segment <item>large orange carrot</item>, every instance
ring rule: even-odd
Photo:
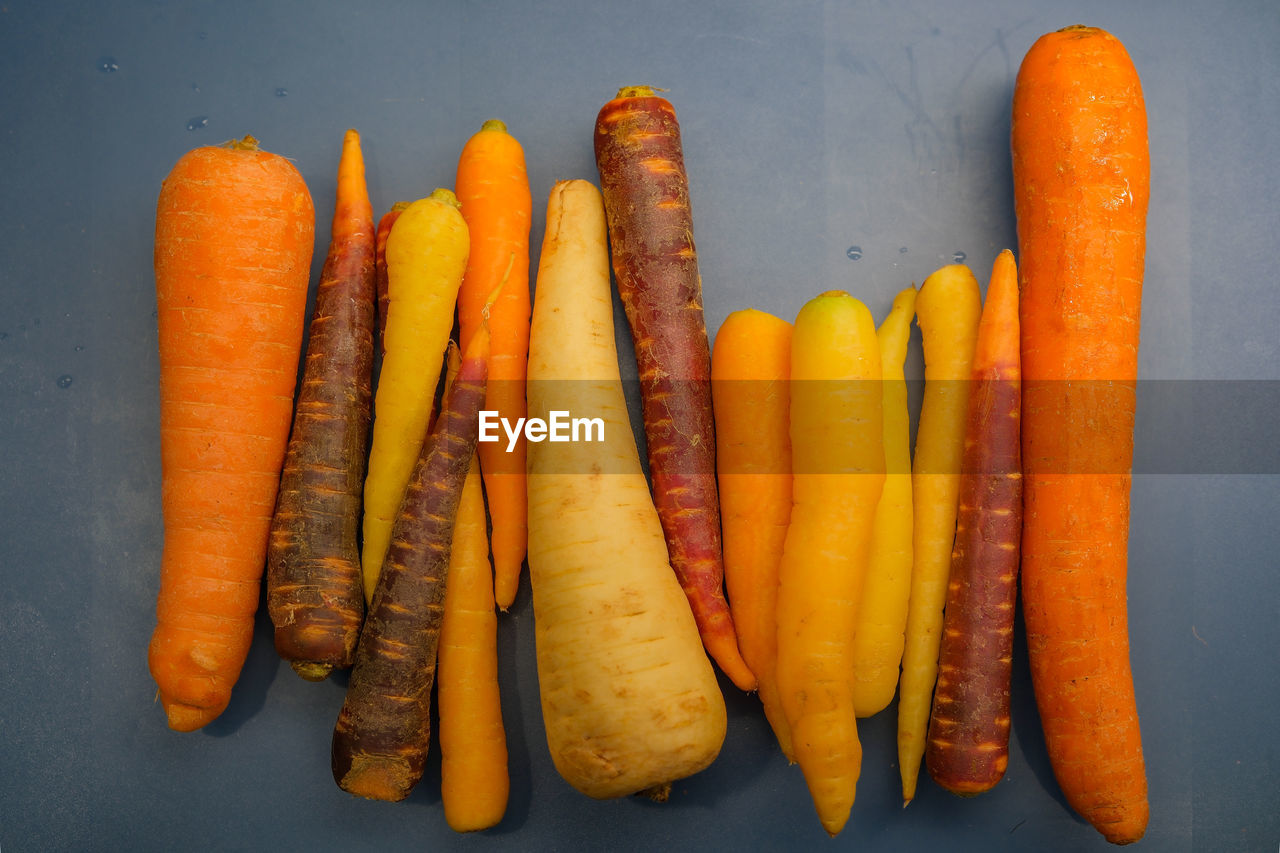
[[[344,136],[329,252],[320,280],[309,335],[304,372],[269,541],[267,571],[268,607],[274,625],[276,649],[304,679],[321,680],[334,668],[350,667],[364,614],[358,531],[371,403],[374,309],[374,229],[358,132],[349,129]]]
[[[252,137],[220,147],[202,147],[183,155],[163,183],[158,201],[154,258],[158,309],[164,536],[156,627],[149,646],[149,664],[171,727],[185,732],[205,725],[225,710],[250,646],[272,515],[288,439],[304,321],[314,230],[314,204],[301,176],[288,159],[260,150]]]
[[[739,653],[732,617],[724,595],[720,519],[715,472],[715,442],[710,385],[710,350],[703,313],[701,283],[692,228],[692,216],[679,127],[673,106],[648,87],[626,87],[600,109],[595,126],[595,153],[601,181],[616,281],[631,330],[637,360],[653,491],[674,569],[689,600],[706,650],[741,690],[755,689],[756,679]]]
[[[527,368],[531,306],[528,284],[531,197],[522,147],[501,121],[489,120],[465,144],[459,159],[455,190],[471,235],[471,251],[458,299],[461,346],[464,350],[482,322],[481,312],[495,287],[502,285],[501,295],[493,305],[488,320],[492,342],[486,408],[513,423],[526,415],[525,380]],[[479,453],[491,521],[491,543],[495,575],[495,600],[504,611],[513,604],[527,547],[526,446],[522,432],[512,449],[504,442],[479,444]]]
[[[1012,252],[1005,250],[995,261],[978,330],[968,404],[955,537],[925,760],[931,776],[941,787],[963,796],[990,790],[1002,777],[1008,764],[1010,681],[1022,514],[1019,430],[1020,395],[1017,272]]]
[[[1148,818],[1147,785],[1129,656],[1126,593],[1130,479],[1149,170],[1146,115],[1140,80],[1124,47],[1114,36],[1092,27],[1070,27],[1041,37],[1024,57],[1014,89],[1011,142],[1020,254],[1024,489],[1023,602],[1033,683],[1053,770],[1068,802],[1112,842],[1130,843],[1143,836]]]
[[[488,336],[484,328],[474,336],[432,432],[423,445],[392,528],[391,540],[361,636],[345,700],[335,727],[332,744],[332,771],[339,786],[352,794],[377,800],[402,801],[421,778],[430,739],[430,698],[434,680],[454,526],[461,494],[476,444],[479,411],[484,402]]]
[[[730,313],[716,334],[712,356],[712,389],[716,427],[718,480],[721,505],[726,588],[743,658],[759,680],[758,692],[767,718],[785,756],[793,758],[790,730],[780,704],[775,676],[777,649],[776,606],[779,568],[792,505],[791,447],[789,425],[792,324],[762,311],[748,309]]]

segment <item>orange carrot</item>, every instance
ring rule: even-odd
[[[163,546],[156,626],[149,647],[149,664],[172,729],[187,731],[206,725],[225,709],[250,647],[271,520],[288,439],[304,321],[314,232],[314,207],[302,177],[287,159],[261,150],[249,136],[221,147],[201,147],[183,155],[163,183],[158,200],[154,256],[159,328]]]
[[[1022,514],[1019,433],[1020,395],[1017,272],[1012,252],[1005,250],[995,262],[977,334],[967,412],[956,529],[925,760],[932,777],[941,787],[963,796],[990,790],[1002,777],[1008,764],[1010,681]]]
[[[385,354],[384,338],[389,304],[389,276],[386,260],[386,246],[392,227],[402,211],[409,206],[408,202],[401,201],[395,203],[380,219],[377,227],[375,239],[375,275],[377,308],[376,312],[379,347],[379,352]]]
[[[1053,770],[1068,802],[1113,843],[1132,843],[1144,834],[1148,818],[1147,785],[1129,656],[1126,597],[1127,547],[1140,310],[1150,178],[1146,115],[1140,80],[1122,43],[1103,30],[1076,26],[1042,36],[1024,58],[1014,88],[1011,142],[1021,270],[1021,351],[1023,378],[1022,454],[1024,466],[1023,603],[1033,684]]]
[[[421,450],[392,529],[391,542],[360,639],[348,689],[332,740],[332,772],[341,789],[366,798],[390,801],[404,800],[422,776],[430,738],[430,697],[435,678],[438,646],[455,519],[478,433],[478,413],[484,401],[488,335],[483,328],[472,341],[434,427]]]
[[[732,616],[724,595],[720,518],[715,471],[715,441],[710,388],[710,349],[706,332],[688,186],[681,145],[680,129],[673,106],[648,87],[626,87],[598,113],[595,129],[595,152],[606,210],[615,277],[630,327],[639,370],[643,413],[654,496],[670,552],[671,563],[688,598],[707,652],[741,690],[755,689],[757,681],[739,652]]]
[[[716,428],[718,481],[721,506],[726,587],[742,656],[757,678],[764,711],[785,756],[793,758],[790,730],[781,707],[775,677],[777,649],[776,605],[779,567],[791,512],[792,492],[789,394],[792,324],[770,314],[752,309],[730,313],[716,335],[712,355],[712,390]]]
[[[439,737],[441,749],[441,796],[447,824],[457,832],[479,831],[497,825],[505,814],[509,792],[508,754],[500,701],[497,650],[497,628],[487,522],[478,458],[473,456],[462,490],[453,531],[438,652]],[[459,350],[451,345],[449,356],[450,383],[460,367]]]
[[[501,293],[488,316],[492,350],[485,408],[514,423],[526,415],[525,383],[528,355],[531,307],[528,283],[531,198],[522,146],[497,119],[486,121],[464,146],[459,159],[455,190],[471,235],[471,251],[458,299],[461,346],[464,350],[482,322],[481,313],[494,288],[502,284]],[[479,444],[479,454],[492,524],[491,541],[495,574],[495,600],[504,611],[514,602],[527,547],[526,447],[523,432],[510,451],[505,442]]]
[[[268,608],[274,625],[276,649],[304,679],[323,680],[333,668],[350,667],[365,609],[358,539],[358,531],[371,404],[374,309],[374,229],[358,132],[348,129],[344,138],[329,253],[320,279],[307,348],[304,372],[269,541],[267,574]]]

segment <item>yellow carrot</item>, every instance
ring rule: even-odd
[[[463,487],[454,524],[438,653],[437,682],[442,770],[441,796],[447,824],[457,832],[479,831],[499,824],[505,813],[509,792],[508,754],[499,693],[496,635],[497,627],[485,508],[478,457],[473,457]],[[458,348],[449,346],[449,373],[456,373],[460,363]]]
[[[841,831],[851,811],[861,766],[861,748],[856,729],[853,698],[853,649],[858,603],[868,561],[873,522],[885,478],[880,357],[872,316],[863,304],[846,293],[832,291],[810,300],[798,314],[792,336],[791,435],[793,466],[793,506],[779,574],[777,684],[792,737],[792,745],[823,827],[833,836]]]
[[[396,220],[387,241],[388,303],[383,359],[374,406],[373,439],[364,491],[364,507],[362,565],[366,602],[370,602],[390,543],[392,525],[426,433],[445,350],[452,327],[457,296],[469,253],[468,231],[452,192],[438,188],[428,197],[411,203]]]
[[[916,299],[916,311],[922,335],[925,364],[925,385],[913,463],[913,567],[899,698],[898,751],[904,803],[913,799],[924,750],[937,668],[943,618],[955,531],[969,384],[982,303],[976,279],[965,265],[956,264],[941,268],[926,279]]]
[[[877,506],[867,578],[861,601],[854,650],[854,698],[857,717],[868,717],[888,707],[896,691],[903,649],[911,580],[912,554],[912,509],[910,429],[904,368],[911,323],[915,312],[916,290],[909,286],[896,296],[891,311],[877,331],[881,357],[886,478],[880,502]]]

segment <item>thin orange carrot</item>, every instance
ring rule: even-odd
[[[494,288],[506,281],[489,317],[492,350],[485,408],[514,423],[526,416],[525,380],[527,369],[531,307],[528,283],[531,197],[522,147],[501,121],[492,118],[466,142],[459,159],[455,190],[471,235],[471,251],[458,299],[461,347],[465,348],[482,322],[481,313]],[[510,450],[505,442],[481,443],[478,450],[492,524],[491,539],[495,575],[494,594],[498,606],[506,611],[514,601],[527,548],[526,444],[522,433]]]
[[[497,825],[505,814],[510,788],[507,745],[501,707],[498,676],[497,629],[487,522],[478,458],[473,456],[461,493],[453,533],[438,651],[437,692],[441,754],[441,796],[447,824],[457,832],[479,831]],[[451,343],[448,360],[449,388],[460,367],[460,353]]]
[[[793,760],[791,733],[781,706],[776,682],[777,630],[776,610],[778,575],[792,504],[789,377],[791,360],[792,324],[767,313],[749,308],[730,314],[717,332],[712,353],[712,388],[717,446],[717,466],[722,521],[726,589],[742,656],[759,681],[758,692],[767,718],[785,756]]]
[[[314,230],[314,206],[302,177],[286,158],[260,150],[252,136],[226,146],[198,148],[181,157],[163,183],[158,200],[154,257],[159,328],[163,546],[156,626],[149,647],[149,664],[172,729],[187,731],[206,725],[225,709],[250,647],[271,520],[288,439],[305,313]]]
[[[1015,83],[1011,143],[1021,268],[1022,448],[1026,479],[1023,539],[1023,602],[1033,683],[1052,766],[1067,801],[1111,842],[1128,843],[1143,837],[1148,821],[1147,783],[1129,653],[1126,588],[1129,508],[1140,313],[1150,175],[1146,113],[1140,80],[1122,43],[1097,28],[1075,26],[1042,36],[1025,56]]]
[[[321,681],[334,668],[350,667],[365,609],[358,540],[359,520],[371,408],[374,308],[374,229],[358,132],[349,129],[344,136],[330,246],[318,287],[302,382],[269,541],[267,574],[268,608],[274,625],[276,649],[302,678]]]

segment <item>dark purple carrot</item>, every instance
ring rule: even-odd
[[[691,209],[679,127],[672,105],[648,87],[625,87],[599,111],[595,127],[595,151],[605,206],[615,277],[630,326],[639,370],[643,413],[654,496],[673,567],[686,594],[707,652],[740,689],[755,690],[756,679],[742,658],[723,589],[723,565],[710,384],[710,350],[703,313],[700,275],[693,238]]]
[[[385,259],[386,247],[391,229],[403,210],[409,206],[408,202],[401,201],[395,203],[380,219],[377,228],[375,242],[376,261],[375,270],[377,305],[377,327],[380,352],[385,352],[384,336],[389,306],[389,276]]]
[[[355,664],[332,740],[332,771],[339,786],[353,795],[394,802],[405,798],[421,777],[430,739],[430,697],[434,680],[453,530],[462,489],[477,442],[479,409],[484,405],[489,341],[487,326],[474,335],[433,429],[425,442],[392,528],[390,545],[357,648]]]
[[[276,650],[303,679],[322,680],[335,668],[351,667],[364,613],[358,532],[371,403],[372,335],[374,320],[374,230],[358,132],[346,131],[338,173],[337,196],[329,250],[318,287],[302,381],[270,534],[268,553],[268,609],[274,625]]]
[[[1002,778],[1008,763],[1010,673],[1022,518],[1020,438],[1020,357],[1017,272],[1012,253],[1006,250],[995,262],[979,326],[972,370],[973,384],[969,397],[955,538],[940,648],[938,674],[924,760],[932,777],[942,787],[964,797],[988,790]]]

